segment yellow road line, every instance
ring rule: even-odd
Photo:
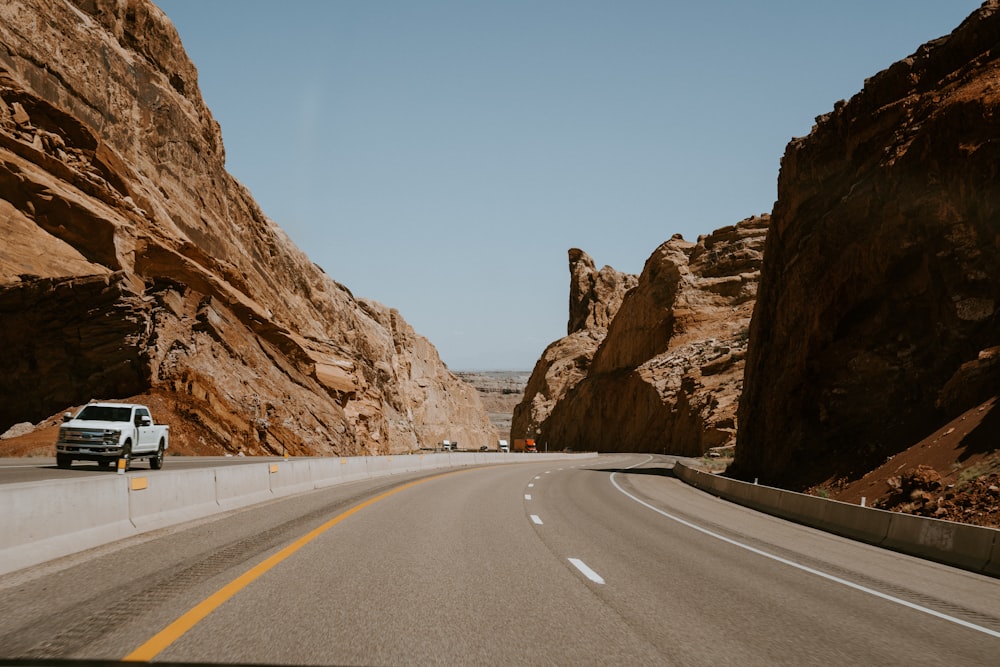
[[[411,482],[363,502],[349,509],[313,530],[252,568],[223,587],[181,616],[123,659],[125,661],[148,662],[164,650],[226,601],[281,562],[326,531],[352,515],[379,501],[416,485],[463,471],[456,471]]]

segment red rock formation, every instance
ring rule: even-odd
[[[634,288],[625,293],[619,307],[607,310],[613,316],[606,333],[599,327],[580,330],[551,345],[537,364],[523,402],[515,412],[513,433],[533,436],[550,447],[612,451],[667,451],[680,454],[701,454],[711,447],[731,444],[735,436],[735,412],[742,382],[743,359],[768,216],[751,218],[690,243],[677,236],[660,246],[648,260]],[[571,266],[572,285],[580,284]]]
[[[861,92],[819,119],[809,136],[791,141],[783,159],[757,305],[752,325],[736,458],[730,472],[739,477],[802,487],[835,474],[854,478],[917,441],[956,414],[996,394],[1000,381],[1000,365],[992,362],[1000,337],[997,305],[1000,300],[1000,141],[1000,15],[998,2],[990,0],[949,35],[922,46],[917,52],[868,80]]]
[[[568,335],[548,346],[535,366],[525,389],[523,399],[514,408],[510,434],[512,438],[539,437],[539,429],[548,417],[556,403],[586,375],[595,352],[607,333],[607,329],[628,290],[635,286],[638,278],[634,275],[619,272],[606,265],[598,272],[591,257],[581,250],[573,248],[568,251],[569,259],[570,283]]]
[[[220,131],[199,94],[196,72],[167,17],[148,0],[78,0],[74,4],[44,0],[11,0],[0,5],[0,227],[5,240],[0,252],[0,371],[0,432],[12,423],[34,421],[93,398],[124,397],[144,393],[170,396],[176,414],[158,417],[197,422],[219,448],[257,452],[327,453],[400,452],[448,438],[471,444],[489,444],[496,436],[474,390],[455,378],[442,364],[435,349],[392,309],[356,297],[314,265],[258,207],[248,192],[226,172]]]
[[[637,276],[619,272],[608,266],[597,271],[593,261],[584,251],[574,248],[569,250],[569,263],[571,280],[570,289],[569,319],[567,327],[567,335],[587,329],[607,329],[619,307],[626,292],[636,285]]]

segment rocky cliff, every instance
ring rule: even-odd
[[[571,250],[570,327],[581,327],[548,347],[532,373],[524,400],[515,412],[512,433],[516,437],[534,437],[549,447],[609,451],[659,451],[698,456],[711,447],[730,445],[735,439],[736,409],[742,384],[743,360],[769,217],[761,215],[721,229],[690,244],[677,235],[656,249],[637,278],[601,269],[608,277],[595,276],[588,257]],[[604,287],[587,290],[580,287],[591,284]]]
[[[341,454],[402,452],[446,438],[487,445],[494,432],[474,390],[450,374],[429,342],[414,332],[395,310],[356,297],[314,265],[258,207],[249,193],[227,173],[220,130],[200,96],[195,66],[187,59],[171,22],[148,0],[11,0],[0,5],[0,226],[4,239],[0,257],[0,432],[14,422],[35,421],[93,398],[157,397],[173,414],[158,416],[168,422],[193,424],[208,450]]]
[[[595,352],[607,333],[607,328],[621,304],[626,292],[636,285],[637,276],[617,271],[608,265],[597,270],[592,258],[580,249],[573,248],[568,251],[570,279],[569,312],[567,336],[552,343],[546,348],[532,371],[520,402],[514,407],[510,434],[511,438],[540,438],[541,428],[557,403],[586,376]]]
[[[949,35],[922,46],[917,52],[868,80],[861,92],[819,118],[809,136],[791,141],[783,157],[759,294],[751,328],[738,445],[732,475],[802,488],[833,473],[854,478],[918,441],[959,413],[995,395],[1000,384],[997,348],[1000,343],[1000,180],[1000,15],[997,2],[990,0]]]

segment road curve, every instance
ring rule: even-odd
[[[411,475],[356,482],[153,533],[0,578],[0,658],[88,658],[283,664],[797,664],[994,664],[1000,647],[1000,584],[998,580],[878,549],[756,513],[692,489],[670,475],[668,457],[617,454],[579,463],[543,462],[493,466],[432,475]]]

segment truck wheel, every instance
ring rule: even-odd
[[[65,454],[56,454],[56,463],[59,468],[70,468],[72,465],[72,458]]]
[[[130,470],[131,460],[131,455],[132,443],[130,439],[124,443],[122,450],[121,457],[125,460],[124,471],[127,472]]]
[[[156,454],[149,459],[151,469],[158,470],[162,468],[164,460],[164,442],[161,438],[159,446]]]

